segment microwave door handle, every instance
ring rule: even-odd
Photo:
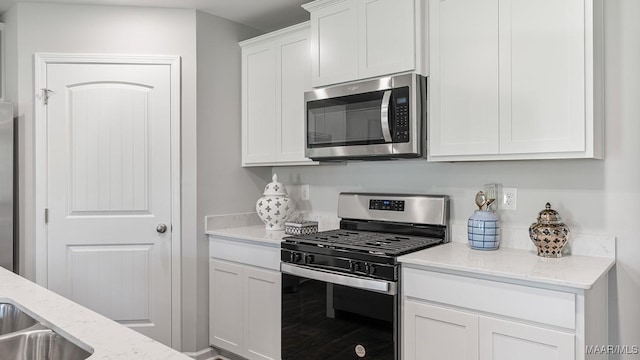
[[[392,141],[390,125],[389,118],[389,113],[391,96],[392,92],[391,90],[387,90],[384,94],[382,99],[381,112],[381,126],[384,139],[386,143],[391,143]]]

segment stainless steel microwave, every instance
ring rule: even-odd
[[[373,160],[380,158],[408,158],[424,156],[426,144],[426,78],[417,74],[405,74],[313,90],[305,93],[306,125],[305,155],[311,159],[320,161],[356,159]]]

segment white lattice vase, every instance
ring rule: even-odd
[[[295,209],[294,203],[287,195],[286,189],[284,185],[278,181],[277,174],[274,174],[272,178],[272,182],[266,185],[263,195],[256,203],[256,210],[260,218],[265,224],[267,230],[284,230],[285,223],[287,219],[290,219]]]

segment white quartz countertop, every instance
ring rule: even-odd
[[[288,236],[283,230],[279,231],[267,230],[263,224],[262,225],[248,226],[220,229],[210,230],[206,231],[206,234],[210,235],[236,239],[241,240],[259,242],[269,244],[275,244],[279,245],[283,237]]]
[[[89,358],[90,360],[107,359],[170,360],[192,360],[191,358],[113,321],[40,286],[5,269],[0,267],[0,301],[13,303],[55,331],[75,342],[80,341],[93,349],[93,353]]]
[[[467,244],[459,243],[449,243],[405,255],[398,258],[401,263],[433,270],[463,272],[507,279],[519,280],[582,289],[590,289],[596,281],[614,265],[615,260],[611,258],[574,255],[568,255],[561,258],[546,258],[538,257],[534,251],[517,249],[503,248],[493,251],[481,251],[471,249]]]

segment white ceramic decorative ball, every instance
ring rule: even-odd
[[[256,206],[256,210],[260,218],[265,224],[267,230],[284,230],[285,221],[290,218],[295,209],[294,203],[287,195],[286,189],[284,185],[278,181],[277,174],[274,174],[272,178],[272,182],[266,185],[265,190],[262,197],[258,199]]]

